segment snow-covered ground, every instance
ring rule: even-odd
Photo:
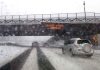
[[[60,47],[64,46],[64,40],[60,40],[58,41],[54,41],[53,43],[49,43],[49,46],[52,47]]]
[[[17,57],[24,52],[30,48],[26,47],[22,47],[10,46],[9,46],[0,46],[0,67],[1,67],[11,61],[15,58]]]
[[[0,43],[6,43],[10,42],[11,43],[15,43],[20,45],[31,46],[32,44],[32,42],[36,41],[40,43],[46,42],[46,41],[52,37],[53,36],[1,36],[0,39]],[[11,61],[15,58],[21,54],[25,51],[29,49],[31,47],[22,47],[14,46],[0,45],[0,67],[1,67]],[[31,59],[32,59],[32,57],[28,58]],[[35,53],[34,57],[36,55]],[[31,53],[30,56],[32,55]]]
[[[56,47],[62,47],[64,44],[64,40],[58,40],[60,41],[56,41],[53,46]]]
[[[40,43],[46,42],[46,41],[52,37],[53,36],[1,36],[0,39],[1,44],[3,42],[8,42],[17,43],[18,44],[31,46],[32,42],[36,41]]]

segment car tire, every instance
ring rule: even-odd
[[[71,56],[75,56],[75,54],[72,49],[69,50],[71,54]]]
[[[72,50],[71,52],[71,56],[75,56],[75,54]]]

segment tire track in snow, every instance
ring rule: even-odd
[[[55,69],[52,65],[44,54],[38,46],[37,50],[38,62],[39,70],[55,70]]]

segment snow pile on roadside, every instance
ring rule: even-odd
[[[56,41],[55,44],[55,45],[62,46],[64,45],[64,40],[58,40],[60,41]]]
[[[64,40],[60,40],[58,41],[54,41],[54,43],[52,44],[48,44],[52,47],[62,47],[64,44]]]
[[[29,49],[30,48],[25,47],[21,47],[9,46],[0,46],[0,67],[1,67],[9,62],[21,54],[25,51]]]
[[[15,43],[23,45],[28,45],[29,47],[32,43],[32,42],[36,41],[40,43],[43,42],[41,43],[45,42],[53,36],[3,36],[5,37],[1,36],[0,39],[1,44],[2,42],[6,42],[7,43],[8,42]]]

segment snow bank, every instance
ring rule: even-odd
[[[25,51],[29,49],[29,48],[24,47],[20,47],[10,46],[0,46],[0,67],[1,67],[11,61],[15,58],[17,57]]]
[[[0,39],[1,44],[2,42],[5,43],[3,42],[8,42],[17,43],[23,45],[29,45],[29,47],[32,43],[32,42],[36,41],[40,43],[43,42],[41,43],[45,42],[53,36],[1,36]]]

